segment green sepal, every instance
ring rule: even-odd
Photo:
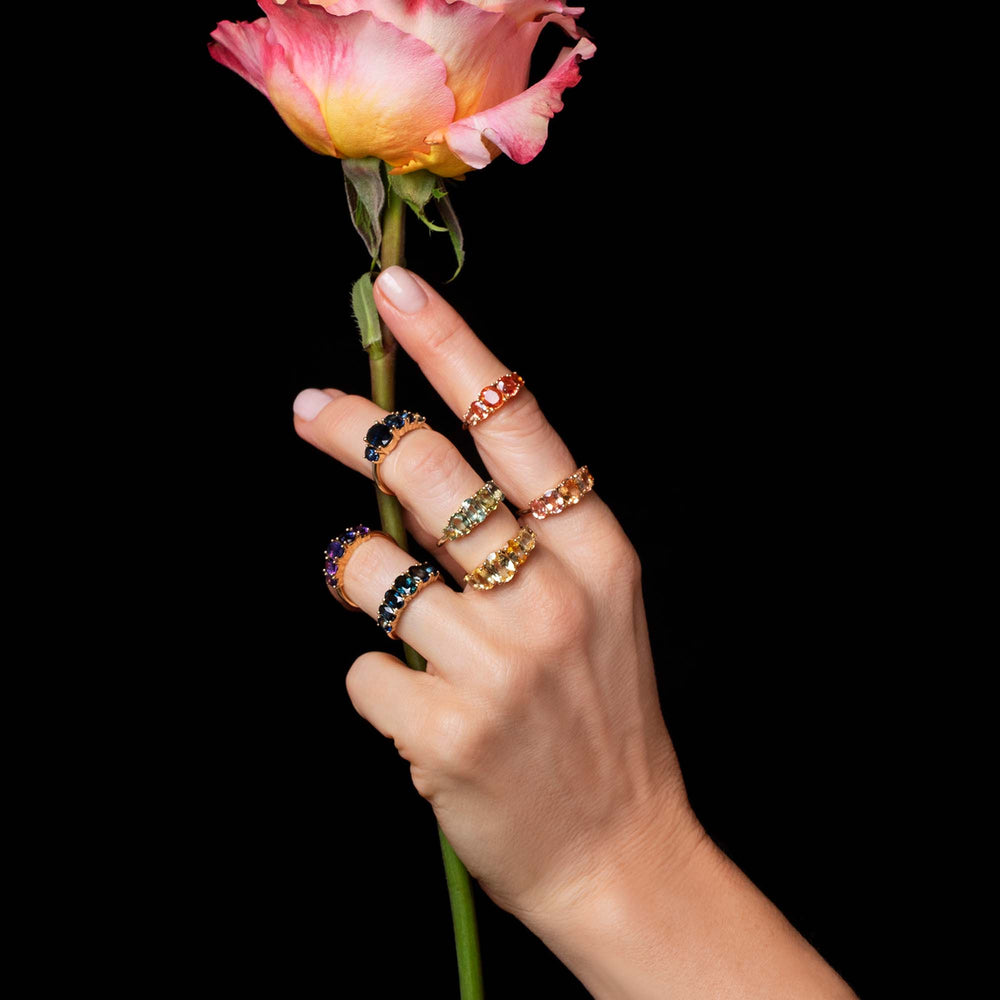
[[[431,197],[436,195],[440,178],[426,170],[422,170],[400,175],[389,175],[389,183],[394,192],[405,202],[423,224],[432,231],[445,232],[446,228],[430,221],[425,214],[425,208]]]
[[[438,199],[437,204],[440,215],[445,223],[450,236],[457,263],[456,270],[448,282],[453,281],[459,274],[464,264],[464,239],[457,215],[446,193]]]
[[[382,356],[383,348],[379,315],[374,301],[372,281],[370,273],[364,273],[352,286],[352,308],[359,330],[363,348],[374,357],[378,358]]]
[[[381,220],[386,198],[385,185],[383,180],[381,160],[375,157],[342,159],[348,203],[354,227],[363,240],[373,260],[379,256],[382,238]]]

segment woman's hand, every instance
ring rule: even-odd
[[[706,837],[689,808],[676,758],[659,708],[635,549],[596,491],[571,508],[541,521],[528,517],[538,542],[512,581],[485,592],[427,584],[402,611],[395,631],[429,660],[426,673],[414,671],[384,651],[360,656],[346,676],[354,708],[396,745],[456,853],[492,899],[537,932],[597,997],[686,995],[729,995],[721,986],[730,980],[735,994],[747,995],[747,978],[774,997],[775,970],[783,967],[774,941],[787,943],[792,964],[802,960],[818,978],[790,978],[795,987],[818,983],[846,990],[797,995],[850,995],[838,978]],[[407,435],[380,463],[380,478],[405,507],[410,532],[458,580],[516,535],[519,522],[503,506],[468,535],[435,549],[443,525],[484,482],[444,435],[432,431]],[[391,267],[374,284],[378,311],[404,348],[459,419],[483,387],[510,371],[427,284],[401,268]],[[577,463],[527,387],[470,431],[487,471],[515,508],[521,508],[577,470]],[[372,476],[361,442],[368,428],[386,414],[368,399],[331,390],[306,390],[296,399],[296,430],[302,437],[357,472]],[[354,602],[374,618],[389,584],[416,561],[387,539],[375,538],[356,548],[340,582]],[[756,960],[762,927],[771,952]]]
[[[429,586],[416,596],[400,617],[399,635],[428,659],[427,674],[416,673],[386,652],[362,656],[347,673],[347,689],[356,709],[394,743],[410,764],[414,786],[432,805],[442,829],[470,872],[501,907],[520,915],[555,906],[595,885],[620,855],[654,839],[672,842],[679,853],[696,828],[686,804],[679,770],[659,707],[634,547],[596,491],[574,507],[542,521],[524,517],[538,535],[536,547],[513,580],[488,592]],[[443,524],[484,482],[446,437],[434,431],[409,435],[383,460],[379,476],[407,510],[410,533],[459,580],[518,533],[518,521],[504,506],[468,535],[436,549]],[[459,419],[483,387],[513,369],[494,357],[459,317],[431,288],[402,269],[392,268],[375,283],[378,308],[397,338]],[[573,473],[578,466],[527,386],[470,431],[490,475],[517,509]],[[360,441],[384,412],[365,398],[337,394],[335,399],[312,397],[323,408],[310,420],[296,419],[297,433],[341,462],[371,476]],[[389,583],[415,560],[381,538],[361,546],[348,565],[344,587],[357,604],[374,616]]]

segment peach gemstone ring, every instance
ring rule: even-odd
[[[463,419],[462,429],[467,429],[476,425],[501,408],[506,402],[517,394],[524,383],[524,379],[518,374],[513,372],[504,374],[493,383],[483,388],[476,400],[471,403]]]
[[[528,506],[516,512],[519,517],[530,514],[539,520],[561,513],[570,506],[577,504],[593,488],[594,480],[587,467],[583,466],[556,486],[530,502]]]

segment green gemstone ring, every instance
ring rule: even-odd
[[[479,489],[475,495],[463,501],[459,510],[452,515],[437,542],[438,547],[468,534],[498,508],[505,498],[503,493],[491,479]]]

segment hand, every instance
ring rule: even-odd
[[[416,596],[400,617],[399,635],[428,658],[427,674],[416,673],[385,652],[362,656],[347,674],[347,688],[356,709],[394,743],[410,764],[414,786],[431,803],[446,836],[473,876],[499,905],[519,916],[555,905],[596,885],[625,854],[666,839],[680,852],[698,829],[686,802],[677,762],[659,709],[635,550],[596,491],[576,506],[544,521],[522,518],[535,529],[538,544],[512,581],[487,593],[432,585]],[[443,524],[484,482],[446,437],[433,430],[407,436],[383,461],[379,476],[407,510],[411,534],[459,580],[519,531],[514,515],[504,506],[468,535],[436,549]],[[376,303],[393,333],[460,419],[481,388],[512,369],[492,355],[454,311],[427,284],[394,267],[376,282]],[[517,509],[574,472],[578,466],[527,387],[471,431],[484,465]],[[334,393],[312,420],[295,419],[298,434],[352,468],[371,476],[359,441],[384,412],[367,399]],[[415,561],[384,539],[361,545],[347,567],[345,586],[352,599],[374,617],[390,580]],[[403,294],[401,307],[392,304],[397,289]]]
[[[492,900],[525,921],[598,998],[853,997],[849,988],[706,836],[688,805],[679,767],[659,709],[635,550],[599,494],[593,491],[568,511],[532,524],[538,544],[512,580],[486,593],[429,583],[404,608],[395,631],[429,660],[426,673],[414,671],[389,654],[377,651],[360,657],[347,673],[347,689],[356,710],[396,744],[455,851]],[[380,479],[401,499],[412,535],[458,580],[516,535],[519,523],[502,507],[467,536],[435,549],[443,525],[483,481],[442,434],[427,430],[405,436],[380,464]],[[424,281],[395,266],[380,275],[374,290],[380,315],[458,418],[483,387],[512,370],[492,355],[456,313]],[[523,507],[579,467],[526,386],[518,395],[470,431],[487,470],[516,508]],[[330,390],[305,390],[295,401],[297,433],[361,474],[372,475],[360,444],[368,428],[386,414],[368,399]],[[388,540],[375,538],[356,548],[341,582],[354,602],[375,618],[388,584],[416,561]]]

